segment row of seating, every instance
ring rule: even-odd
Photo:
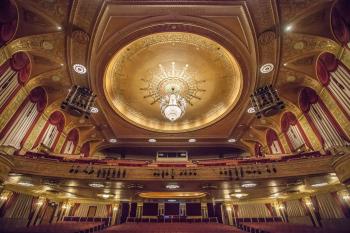
[[[111,218],[109,217],[104,218],[98,217],[81,217],[69,216],[65,216],[63,219],[63,221],[67,222],[71,221],[76,222],[90,222],[103,223],[103,224],[105,227],[109,226],[111,222]]]
[[[235,218],[236,225],[240,225],[240,223],[251,222],[281,222],[283,221],[281,217],[261,217],[259,218]]]
[[[216,223],[166,223],[162,224],[156,223],[141,223],[137,224],[133,223],[124,224],[113,226],[102,231],[102,233],[242,233],[243,231],[234,227],[222,224]]]
[[[84,233],[97,232],[103,230],[105,227],[103,223],[85,222],[75,222],[71,221],[73,222],[60,222],[52,224],[44,224],[36,226],[17,228],[10,229],[6,229],[6,231],[0,228],[0,232],[3,233]]]
[[[186,216],[174,216],[168,217],[160,216],[157,218],[158,217],[153,218],[141,217],[143,218],[128,217],[126,222],[129,223],[218,223],[218,221],[217,217],[203,218],[186,218]]]
[[[332,230],[325,229],[304,225],[285,223],[263,223],[259,222],[261,223],[242,223],[239,228],[247,232],[254,233],[349,233],[350,231],[349,229],[344,230],[338,229],[336,231]]]

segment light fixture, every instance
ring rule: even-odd
[[[232,138],[230,139],[228,139],[229,144],[230,143],[232,143],[236,142],[236,139]]]
[[[31,183],[26,181],[21,181],[16,184],[27,187],[30,187],[35,186]]]
[[[177,189],[181,188],[180,187],[178,184],[167,184],[165,187],[168,189],[172,190]]]
[[[167,200],[167,202],[174,202],[178,201],[174,199],[171,199]]]
[[[237,198],[240,198],[248,196],[248,194],[246,193],[232,193],[234,194],[231,194],[229,195]]]
[[[117,141],[118,140],[114,138],[110,138],[109,141],[111,143],[116,143]]]
[[[257,184],[253,183],[244,183],[246,184],[242,184],[241,187],[246,188],[251,188],[256,187]]]
[[[86,67],[80,64],[74,64],[73,67],[74,71],[79,74],[85,74],[87,71]]]
[[[190,143],[196,142],[196,139],[189,139],[188,142],[192,142]]]
[[[62,27],[61,26],[57,26],[58,31],[59,30],[62,30]]]
[[[93,113],[98,113],[99,112],[98,108],[94,107],[90,107],[90,112]]]
[[[256,112],[254,107],[249,107],[247,111],[247,112],[251,114]]]
[[[291,26],[293,25],[287,25],[285,28],[286,33],[287,32],[291,31],[293,27]]]
[[[110,194],[102,193],[104,194],[98,194],[96,195],[105,199],[112,197],[114,196]]]
[[[264,74],[270,73],[272,70],[273,72],[274,66],[272,63],[267,63],[263,65],[262,65],[260,69],[260,72]]]
[[[180,118],[184,115],[186,107],[186,100],[178,94],[174,92],[172,93],[164,96],[160,101],[160,106],[162,115],[169,120],[173,122]],[[174,88],[171,90],[175,90]]]
[[[329,184],[326,182],[323,182],[314,184],[310,185],[313,187],[321,187],[326,186]]]
[[[148,140],[150,143],[154,143],[158,141],[157,140],[152,138]]]
[[[104,184],[100,183],[90,183],[89,186],[95,188],[103,188],[104,186]]]

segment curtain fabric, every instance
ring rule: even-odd
[[[0,46],[2,46],[7,42],[12,39],[17,29],[17,25],[18,15],[16,7],[12,4],[10,0],[4,0],[0,1]]]
[[[350,34],[349,29],[346,24],[344,20],[341,16],[337,8],[333,8],[332,10],[331,17],[331,24],[333,32],[336,38],[342,45],[347,46],[350,40]]]
[[[278,137],[276,132],[272,129],[268,129],[266,133],[266,141],[271,153],[273,154],[284,153],[284,150],[280,141]]]
[[[0,218],[4,217],[6,213],[7,210],[16,203],[17,199],[18,199],[19,193],[12,193],[8,198],[5,204],[4,203],[0,209]]]
[[[84,157],[88,157],[90,154],[90,144],[89,142],[85,142],[81,148],[81,152],[80,152]]]
[[[344,215],[340,207],[332,195],[333,194],[327,193],[323,194],[315,195],[318,203],[320,216],[323,219],[327,219],[344,218]]]

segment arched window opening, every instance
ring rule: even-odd
[[[54,111],[50,116],[39,136],[34,146],[36,148],[39,144],[45,148],[46,148],[52,151],[55,147],[58,141],[59,137],[63,130],[64,129],[65,121],[64,115],[59,111]]]
[[[350,70],[340,61],[331,53],[323,53],[319,58],[317,62],[317,75],[319,79],[323,86],[325,86],[330,93],[347,116],[350,117]]]
[[[305,87],[301,92],[299,98],[299,105],[305,116],[324,147],[326,149],[337,146],[344,146],[349,145],[348,139],[341,128],[317,94],[313,89]]]
[[[282,131],[285,135],[287,140],[287,142],[292,152],[299,150],[305,146],[311,147],[311,146],[302,128],[295,115],[291,112],[287,112],[285,113],[284,113],[281,119],[281,127]]]
[[[4,110],[10,101],[27,81],[29,79],[31,68],[30,60],[26,53],[20,52],[15,54],[8,60],[0,66],[0,113]]]
[[[0,47],[4,46],[4,45],[12,39],[15,34],[17,29],[18,13],[16,7],[12,4],[10,0],[4,0],[0,1]]]
[[[333,33],[335,37],[339,42],[342,46],[344,46],[349,49],[350,49],[350,19],[349,14],[350,8],[350,4],[348,0],[338,0],[336,6],[332,8],[331,15],[331,25]]]
[[[79,133],[77,129],[72,129],[68,134],[64,144],[62,148],[61,153],[66,154],[74,154],[74,152],[79,141]]]
[[[278,137],[276,132],[272,129],[268,129],[266,134],[266,138],[267,144],[269,148],[271,154],[280,154],[284,153],[284,150],[280,141]]]
[[[83,157],[89,157],[90,153],[90,142],[86,142],[82,145],[80,153]]]
[[[3,129],[0,134],[0,145],[11,146],[19,150],[32,130],[34,126],[40,117],[46,106],[47,102],[46,91],[42,87],[38,87],[33,89],[28,96],[17,110],[10,120]]]
[[[262,146],[260,143],[256,142],[254,146],[255,156],[258,157],[262,157],[264,156]]]

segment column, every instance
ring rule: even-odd
[[[350,168],[349,170],[350,164],[350,153],[349,151],[345,153],[344,153],[341,155],[335,155],[332,163],[332,167],[333,167],[338,178],[341,183],[345,184],[346,187],[349,192],[350,192]]]

